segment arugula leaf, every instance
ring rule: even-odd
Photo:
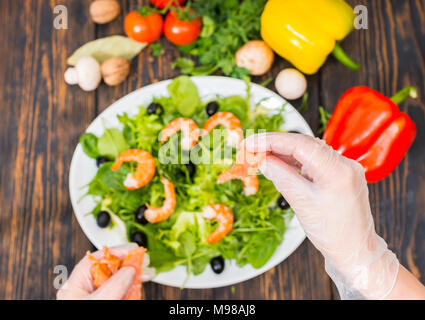
[[[191,116],[196,110],[200,102],[198,91],[195,85],[188,76],[179,76],[170,83],[167,88],[173,103],[177,106],[177,110],[184,116]]]
[[[98,158],[99,156],[99,152],[97,147],[98,139],[94,134],[90,133],[85,133],[81,136],[79,141],[82,147],[82,148],[86,155],[92,158]]]
[[[100,155],[105,156],[111,159],[117,158],[122,151],[128,149],[128,145],[122,133],[117,129],[113,128],[111,129],[106,129],[103,135],[98,139],[97,146],[98,151]]]

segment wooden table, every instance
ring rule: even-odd
[[[88,41],[108,35],[123,34],[123,16],[108,25],[95,25],[88,16],[88,1],[54,0],[2,0],[0,6],[0,58],[2,69],[0,78],[0,299],[54,299],[56,291],[53,286],[55,265],[66,265],[70,271],[86,251],[93,249],[74,217],[68,191],[68,176],[71,157],[80,136],[91,121],[114,101],[134,90],[150,83],[176,76],[178,71],[171,69],[171,63],[179,54],[165,39],[161,39],[166,53],[158,59],[152,58],[150,48],[146,49],[133,61],[131,75],[123,85],[113,88],[102,85],[95,92],[85,93],[76,86],[67,86],[63,79],[67,57],[78,47]],[[389,96],[406,85],[415,85],[419,90],[421,98],[401,104],[401,109],[409,113],[419,127],[417,137],[407,156],[392,175],[383,181],[369,186],[371,203],[378,233],[383,236],[405,266],[425,282],[425,153],[425,84],[425,4],[424,0],[394,1],[374,0],[350,0],[350,5],[365,4],[369,13],[369,30],[354,30],[343,43],[345,50],[364,67],[358,72],[349,71],[330,57],[318,74],[308,77],[310,109],[304,115],[314,131],[319,128],[318,105],[324,106],[328,111],[332,111],[338,99],[345,90],[355,85],[367,85]],[[324,269],[323,258],[307,239],[290,257],[277,267],[254,279],[231,287],[206,290],[182,290],[150,283],[145,285],[146,299],[334,299],[338,295]],[[57,30],[53,28],[53,8],[61,3],[68,8],[69,30]],[[253,78],[257,83],[274,75],[289,63],[279,58],[270,72],[262,78]],[[121,0],[122,8],[125,13],[136,7],[137,1]]]

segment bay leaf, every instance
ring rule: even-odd
[[[85,44],[78,49],[67,59],[67,63],[73,67],[80,58],[84,56],[93,56],[100,64],[104,61],[112,57],[121,57],[131,61],[148,43],[141,43],[124,36],[114,35],[115,36],[110,36],[91,41]]]

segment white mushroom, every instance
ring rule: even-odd
[[[101,75],[100,66],[97,60],[90,56],[80,57],[75,66],[75,67],[68,68],[64,74],[65,82],[71,85],[77,84],[85,91],[90,91],[95,90],[98,86],[101,80]]]
[[[302,73],[297,70],[292,68],[287,68],[289,69],[284,69],[280,71],[275,80],[275,85],[276,89],[281,96],[289,100],[294,100],[300,98],[305,92],[307,88],[307,82],[305,77]]]
[[[270,47],[263,41],[259,40],[251,40],[246,43],[240,48],[236,52],[235,56],[236,66],[247,68],[251,75],[262,75],[268,71],[271,67],[273,63],[274,59],[274,54]]]

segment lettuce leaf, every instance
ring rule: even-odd
[[[183,116],[188,117],[192,115],[196,111],[197,107],[200,103],[198,91],[195,85],[188,76],[179,76],[170,83],[167,88],[171,98],[177,109]]]

